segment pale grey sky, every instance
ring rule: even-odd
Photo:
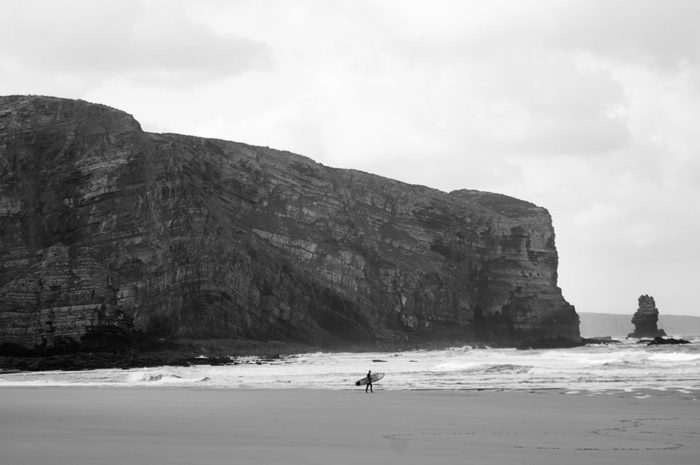
[[[358,169],[447,191],[466,188],[505,193],[548,208],[554,219],[560,258],[559,283],[567,299],[581,312],[634,313],[639,294],[653,294],[661,313],[700,315],[696,292],[700,277],[700,0],[626,0],[336,1],[328,0],[68,1],[0,0],[0,94],[40,94],[84,99],[131,112],[147,131],[190,134],[269,146],[306,155],[325,165]]]

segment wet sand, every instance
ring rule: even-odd
[[[371,395],[362,390],[334,391],[308,390],[200,390],[188,388],[0,388],[0,465],[225,464],[469,464],[695,464],[700,463],[700,401],[693,396],[676,393],[640,399],[631,394],[569,395],[557,392],[494,392],[384,391],[379,388]]]

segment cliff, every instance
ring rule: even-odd
[[[466,190],[446,193],[361,172],[329,168],[296,154],[232,142],[171,134],[146,133],[129,114],[101,105],[48,97],[0,96],[0,344],[35,350],[130,345],[136,336],[182,340],[202,338],[293,341],[325,346],[374,347],[378,344],[442,341],[480,341],[511,345],[531,338],[578,338],[578,317],[557,286],[557,256],[551,219],[546,209],[503,195]]]

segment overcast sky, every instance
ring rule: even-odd
[[[207,1],[66,1],[0,0],[0,94],[39,94],[75,98],[106,104],[131,113],[147,131],[191,134],[273,147],[299,153],[331,167],[353,168],[446,191],[465,188],[504,193],[547,207],[553,217],[560,260],[559,283],[565,297],[581,312],[634,313],[639,295],[653,295],[661,314],[700,314],[700,0],[406,1],[311,0]]]

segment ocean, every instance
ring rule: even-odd
[[[629,339],[617,344],[595,345],[566,349],[528,350],[458,347],[442,350],[421,350],[398,352],[330,353],[323,352],[288,356],[272,360],[261,360],[254,357],[236,358],[236,364],[221,366],[200,365],[188,367],[167,366],[132,369],[101,369],[97,370],[0,373],[0,387],[7,386],[108,386],[137,387],[158,386],[239,389],[306,389],[354,390],[354,381],[365,376],[368,370],[385,373],[385,378],[375,385],[375,390],[559,390],[568,393],[597,393],[621,391],[638,393],[642,396],[676,393],[695,396],[700,394],[700,337],[693,337],[690,344],[678,345],[648,346]]]

